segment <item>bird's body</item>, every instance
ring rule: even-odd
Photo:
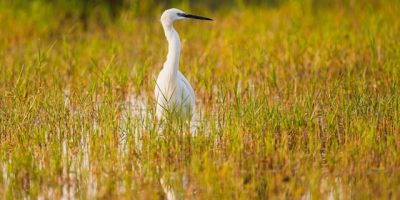
[[[188,81],[181,72],[178,71],[177,75],[175,82],[172,77],[169,71],[170,70],[162,69],[157,79],[157,84],[155,90],[155,95],[157,99],[157,104],[156,113],[159,120],[164,114],[180,115],[185,118],[189,118],[193,115],[195,107],[195,94],[193,89]],[[162,84],[166,82],[168,84]]]
[[[180,10],[176,9],[169,9],[164,12],[161,18],[161,22],[168,42],[168,52],[167,59],[164,64],[162,69],[157,78],[155,89],[155,96],[157,103],[156,112],[158,119],[169,115],[182,117],[186,119],[191,118],[195,109],[195,94],[193,89],[189,82],[179,70],[180,50],[180,39],[178,34],[173,27],[173,22],[182,19],[191,18],[207,20],[211,20],[212,19],[187,14]]]

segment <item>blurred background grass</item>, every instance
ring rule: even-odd
[[[61,0],[34,0],[30,1],[18,0],[3,0],[0,5],[3,12],[12,12],[19,18],[27,17],[33,21],[37,21],[41,24],[52,21],[57,22],[59,26],[65,25],[60,22],[68,22],[73,23],[78,21],[82,23],[83,27],[87,29],[88,23],[98,24],[105,23],[116,20],[120,17],[121,12],[127,12],[139,18],[143,18],[160,14],[164,10],[171,7],[178,7],[187,10],[202,10],[206,12],[223,11],[229,11],[252,7],[262,7],[266,9],[278,8],[287,4],[297,3],[305,7],[311,7],[312,11],[322,11],[325,9],[332,9],[332,7],[338,7],[352,12],[356,9],[361,9],[365,10],[372,9],[379,9],[380,5],[384,1],[378,0],[371,0],[360,3],[358,0],[307,0],[303,1],[291,0],[249,0],[245,1],[241,0],[230,0],[214,1],[208,0],[202,1],[174,0],[158,1],[154,0],[146,1],[122,0],[73,0],[69,1]],[[390,4],[391,0],[387,0],[384,4]],[[395,1],[392,1],[395,5]]]

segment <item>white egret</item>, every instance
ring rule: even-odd
[[[164,116],[169,115],[177,115],[184,118],[191,118],[195,109],[195,96],[194,91],[189,82],[179,70],[180,50],[180,39],[178,34],[173,27],[173,23],[178,20],[188,19],[211,20],[213,19],[189,14],[175,8],[165,10],[161,17],[161,23],[163,27],[168,44],[168,54],[162,70],[160,72],[157,79],[155,89],[155,97],[157,102],[156,113],[159,120]]]

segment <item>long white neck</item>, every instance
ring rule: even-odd
[[[165,62],[163,67],[166,72],[170,74],[171,81],[175,81],[177,76],[179,66],[180,52],[180,39],[178,34],[175,30],[172,24],[173,23],[163,23],[163,27],[164,29],[165,35],[168,41],[168,52],[167,59]]]

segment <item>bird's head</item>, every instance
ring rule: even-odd
[[[207,20],[212,20],[212,19],[205,17],[188,14],[180,10],[175,8],[170,8],[172,9],[165,10],[161,17],[161,23],[164,25],[169,25],[173,24],[174,21],[186,19],[190,19]]]

